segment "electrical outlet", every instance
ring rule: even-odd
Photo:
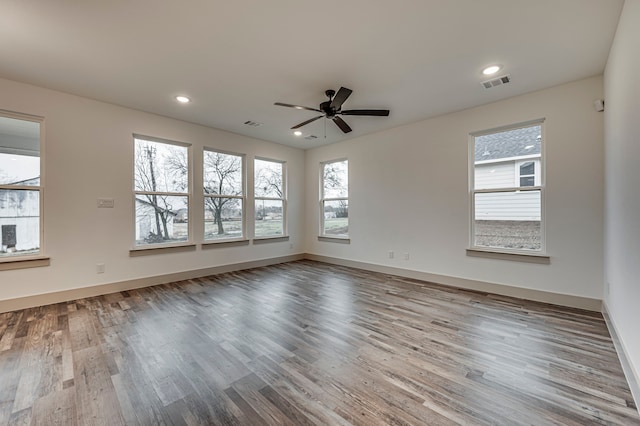
[[[96,265],[96,272],[99,274],[105,273],[105,268],[106,268],[104,263],[100,263]]]
[[[394,251],[389,251],[388,253],[388,257],[389,259],[393,259],[394,257]]]
[[[289,246],[290,249],[293,249],[294,248],[294,244],[292,243],[290,243]]]
[[[410,254],[407,252],[405,252],[404,255],[404,260],[407,260],[407,262],[410,258]]]

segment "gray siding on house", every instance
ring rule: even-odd
[[[540,206],[541,200],[539,191],[527,191],[525,192],[509,192],[481,193],[475,194],[475,220],[501,220],[540,221]]]
[[[476,194],[475,220],[506,220],[521,221],[540,220],[541,205],[540,200],[540,192],[525,192],[491,193]],[[475,189],[508,188],[518,186],[518,168],[519,161],[506,161],[508,162],[475,165]],[[534,159],[536,166],[536,174],[540,169],[539,160]]]
[[[501,188],[514,186],[516,181],[515,170],[515,165],[513,161],[503,163],[476,165],[475,168],[475,189]]]

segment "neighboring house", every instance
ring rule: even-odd
[[[183,208],[176,211],[175,222],[178,223],[187,223],[188,221],[188,209],[184,208]]]
[[[40,221],[39,192],[35,191],[13,190],[4,190],[0,192],[0,251],[7,252],[38,250],[40,243]],[[22,185],[26,186],[37,185],[39,181],[39,177],[11,183],[11,185]]]
[[[152,204],[144,200],[136,198],[136,231],[135,235],[136,241],[153,240],[158,234],[156,226],[155,210]],[[169,235],[173,235],[173,231],[174,221],[178,213],[172,211],[168,211],[169,215],[167,219],[167,227]]]
[[[541,186],[541,136],[539,127],[530,127],[506,132],[476,137],[475,148],[475,189],[508,188],[535,186]],[[486,220],[540,221],[541,207],[540,193],[536,191],[527,191],[523,192],[497,192],[477,195],[475,206],[475,220]]]

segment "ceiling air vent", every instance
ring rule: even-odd
[[[304,138],[304,139],[308,140],[312,140],[317,139],[317,136],[313,135],[309,135]]]
[[[250,120],[248,120],[244,122],[244,124],[253,127],[258,127],[262,125],[264,123],[257,122]]]
[[[481,83],[485,89],[489,89],[498,86],[505,84],[510,83],[511,79],[510,75],[506,75],[485,81]]]

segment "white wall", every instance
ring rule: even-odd
[[[0,301],[21,297],[134,279],[276,257],[303,252],[303,181],[304,151],[142,112],[24,84],[0,79],[0,109],[45,117],[45,137],[43,154],[45,163],[44,207],[45,211],[45,254],[51,257],[51,266],[0,272]],[[191,143],[194,151],[196,177],[202,173],[198,160],[204,146],[245,154],[250,165],[254,156],[287,161],[289,176],[289,225],[290,241],[234,247],[216,248],[183,253],[130,257],[129,252],[133,245],[134,231],[132,184],[133,150],[133,133]],[[201,189],[195,186],[193,208],[194,235],[201,235],[202,227],[196,224],[203,215]],[[95,200],[100,197],[115,198],[115,209],[98,209]],[[106,264],[106,274],[96,274],[97,263]]]
[[[635,375],[636,382],[640,383],[640,312],[639,305],[640,301],[640,101],[640,23],[640,0],[626,0],[605,72],[604,84],[606,97],[605,102],[606,192],[606,213],[605,226],[606,232],[605,253],[606,281],[610,285],[604,296],[604,300]]]
[[[583,80],[343,142],[306,151],[306,221],[307,253],[430,273],[597,299],[601,299],[603,287],[603,114],[595,112],[592,101],[602,96],[603,82],[601,76]],[[468,133],[546,117],[544,133],[547,161],[546,223],[547,250],[552,264],[546,265],[470,257],[464,253],[469,244]],[[350,197],[350,245],[318,241],[318,162],[344,157],[349,159]],[[397,253],[393,260],[387,254],[391,249]],[[410,260],[404,260],[404,252],[410,253]]]

